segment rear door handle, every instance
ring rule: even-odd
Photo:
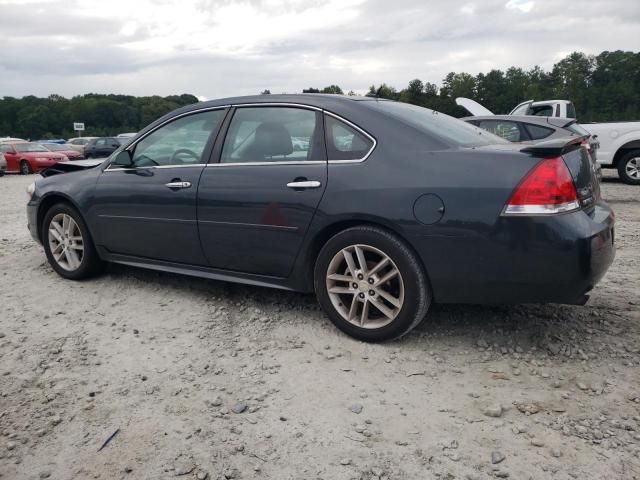
[[[171,181],[173,182],[166,183],[165,186],[171,189],[175,189],[190,188],[191,186],[191,182],[185,181]]]
[[[295,181],[287,183],[287,187],[289,188],[296,189],[307,189],[318,188],[321,186],[321,182],[317,181],[312,181],[307,180],[303,181]]]

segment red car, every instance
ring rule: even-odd
[[[69,160],[79,160],[84,159],[84,154],[72,148],[67,144],[47,143],[41,143],[41,145],[50,151],[67,156]]]
[[[0,144],[0,152],[3,153],[7,163],[6,173],[18,173],[27,174],[41,171],[52,166],[61,161],[67,161],[68,159],[65,155],[47,150],[46,148],[39,144],[29,143],[25,142],[23,143],[4,143]]]

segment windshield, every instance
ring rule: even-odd
[[[49,152],[46,148],[41,145],[37,144],[23,143],[25,144],[15,144],[14,146],[17,152]]]
[[[46,144],[45,147],[46,148],[51,151],[65,151],[69,148],[65,146],[60,144]]]
[[[465,147],[474,147],[510,143],[505,140],[484,130],[445,114],[433,110],[404,103],[388,101],[372,101],[367,103],[370,107],[428,134],[439,138],[450,144]]]
[[[578,124],[574,123],[569,125],[566,128],[576,134],[584,136],[591,136],[591,135],[588,131]]]

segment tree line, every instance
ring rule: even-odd
[[[56,94],[43,98],[28,95],[22,98],[4,97],[0,100],[0,136],[11,136],[35,140],[47,138],[68,138],[78,135],[73,130],[73,122],[84,122],[86,130],[82,134],[86,136],[107,136],[127,132],[136,132],[159,117],[179,107],[198,102],[195,96],[187,94],[162,97],[158,96],[140,97],[120,95],[87,94],[68,99]]]
[[[537,66],[527,70],[513,66],[504,71],[496,69],[475,75],[463,72],[452,72],[446,75],[440,86],[420,79],[411,80],[405,88],[399,90],[385,83],[371,85],[367,95],[416,104],[458,117],[469,114],[454,103],[458,96],[474,99],[495,113],[507,113],[519,103],[525,100],[566,99],[574,101],[581,122],[640,120],[640,52],[606,51],[596,56],[575,51],[558,62],[548,72]],[[22,98],[4,97],[0,100],[0,136],[8,135],[34,139],[75,136],[72,128],[73,122],[85,122],[85,135],[100,136],[138,130],[169,111],[199,101],[195,96],[187,94],[162,97],[158,96],[140,97],[121,95],[87,94],[67,99],[57,94],[45,98],[27,96]],[[345,94],[339,85],[331,85],[323,88],[305,88],[302,93]],[[261,94],[271,94],[270,90],[264,90]],[[356,95],[352,90],[346,95]]]

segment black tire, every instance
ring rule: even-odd
[[[31,167],[30,163],[26,160],[21,160],[20,163],[20,173],[24,175],[31,174],[33,173],[33,169]]]
[[[640,149],[630,151],[621,157],[617,165],[617,168],[620,178],[624,183],[632,185],[640,185]],[[635,163],[635,167],[630,169],[633,172],[638,172],[631,176],[629,171],[631,162]]]
[[[347,229],[333,236],[322,248],[316,260],[314,271],[314,287],[319,303],[330,319],[340,330],[359,340],[370,342],[378,342],[396,339],[408,333],[423,320],[431,304],[432,296],[428,280],[419,258],[401,239],[384,229],[373,226],[363,225]],[[391,259],[400,272],[404,286],[404,300],[395,318],[389,323],[378,328],[365,328],[358,326],[344,318],[331,301],[327,288],[327,277],[332,259],[343,249],[353,245],[367,245],[379,250]]]
[[[82,217],[77,210],[67,203],[57,203],[50,208],[46,213],[42,222],[41,235],[42,241],[46,255],[50,265],[58,274],[64,278],[74,280],[80,280],[92,277],[103,271],[105,264],[99,257],[94,245],[90,234]],[[51,247],[48,236],[50,225],[53,218],[59,214],[65,214],[70,216],[74,220],[78,227],[82,236],[82,241],[84,248],[82,258],[78,267],[73,270],[69,270],[62,267],[55,259],[51,251]]]

